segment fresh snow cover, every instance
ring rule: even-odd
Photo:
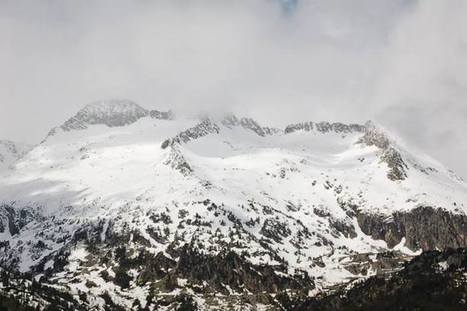
[[[80,129],[86,129],[89,125],[100,124],[104,124],[110,127],[127,125],[133,123],[139,119],[148,115],[151,112],[128,100],[111,100],[109,101],[104,101],[92,103],[87,105],[82,109],[73,117],[66,121],[60,128],[65,131]]]
[[[0,172],[5,171],[3,170],[11,169],[11,166],[29,151],[32,147],[26,144],[14,142],[9,140],[0,140]]]
[[[153,253],[164,252],[166,245],[154,240],[146,229],[154,225],[147,215],[157,212],[167,213],[173,221],[185,212],[212,224],[211,229],[185,227],[185,235],[213,246],[213,252],[221,250],[212,233],[218,230],[226,237],[230,214],[245,224],[249,260],[255,264],[278,264],[264,250],[255,237],[262,237],[265,224],[283,224],[287,231],[281,240],[270,239],[271,246],[288,264],[291,275],[298,268],[318,278],[318,287],[323,288],[356,277],[342,267],[342,259],[353,253],[375,253],[389,249],[384,241],[374,240],[361,231],[356,220],[350,217],[340,203],[353,204],[365,212],[390,216],[394,211],[407,211],[422,205],[442,208],[453,213],[466,214],[467,188],[464,182],[437,162],[425,157],[419,158],[391,140],[391,145],[407,164],[407,178],[400,180],[388,179],[388,164],[382,160],[380,147],[362,143],[363,129],[341,132],[306,128],[290,132],[279,130],[263,131],[251,122],[228,123],[216,118],[209,119],[213,126],[211,130],[188,141],[162,145],[184,131],[195,128],[202,120],[193,117],[155,118],[145,109],[131,102],[112,101],[89,105],[61,126],[56,128],[38,145],[11,164],[12,169],[0,171],[0,203],[7,204],[18,210],[26,207],[39,217],[25,225],[18,234],[9,234],[8,228],[0,234],[1,240],[8,240],[11,246],[34,245],[40,234],[47,246],[46,250],[37,253],[32,247],[13,248],[13,254],[20,259],[20,271],[26,271],[43,260],[52,254],[64,246],[56,237],[65,236],[94,221],[105,221],[100,237],[103,242],[111,220],[115,231],[127,225],[139,231],[152,244],[149,248]],[[336,233],[330,225],[330,221],[356,227],[356,238],[345,237]],[[86,257],[84,249],[73,249],[67,274],[73,272]],[[204,203],[208,199],[226,212],[216,217]],[[88,278],[103,286],[110,286],[93,271]],[[165,225],[171,236],[180,231],[175,221]],[[409,255],[415,254],[405,246],[405,240],[393,248]],[[135,289],[134,295],[144,303],[144,289]],[[320,257],[326,266],[311,264]],[[323,239],[332,241],[334,245],[322,245]],[[111,296],[117,300],[126,303],[124,298]],[[303,233],[308,234],[306,239],[298,238]],[[61,220],[60,228],[54,224]]]

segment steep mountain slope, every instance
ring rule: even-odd
[[[288,292],[282,292],[277,295],[268,308],[275,310],[298,311],[342,311],[365,310],[465,310],[467,302],[467,249],[461,248],[455,250],[451,249],[442,252],[438,251],[429,251],[422,253],[403,265],[402,269],[390,275],[379,275],[357,282],[351,288],[343,288],[331,293],[325,293],[312,297],[290,297]],[[0,289],[0,308],[8,310],[34,310],[38,306],[48,305],[58,309],[88,310],[78,300],[68,293],[31,279],[28,275],[7,273],[3,270],[0,276],[3,285]],[[182,294],[176,296],[174,305],[179,310],[198,310],[200,306],[190,295]],[[108,296],[104,296],[108,310],[121,310],[111,300]],[[236,309],[241,309],[243,305],[238,305]]]
[[[285,290],[300,296],[327,291],[354,280],[392,271],[421,250],[465,246],[467,189],[463,181],[435,161],[410,154],[371,122],[364,125],[320,122],[308,122],[286,126],[284,130],[261,126],[252,119],[232,117],[199,119],[176,117],[171,112],[149,111],[129,101],[108,101],[89,105],[63,124],[50,132],[46,139],[15,164],[0,180],[0,254],[3,264],[8,270],[31,274],[40,284],[70,293],[83,306],[103,308],[109,301],[124,308],[173,308],[180,304],[191,303],[213,309],[234,309],[235,305],[253,309],[277,305],[274,295]]]
[[[7,140],[0,140],[0,172],[9,169],[11,165],[27,153],[32,147],[26,144],[19,143]]]
[[[328,296],[311,298],[298,301],[289,301],[286,295],[279,298],[285,310],[301,310],[332,311],[339,310],[343,311],[358,310],[454,310],[467,310],[467,250],[460,248],[455,250],[451,249],[443,252],[437,251],[427,251],[405,264],[402,270],[395,273],[388,278],[375,276],[357,284],[348,291],[339,291]]]

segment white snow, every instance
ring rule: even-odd
[[[7,140],[0,140],[0,175],[4,171],[9,169],[13,169],[13,164],[17,161],[27,153],[32,147],[26,144],[11,141]]]
[[[229,213],[241,221],[248,235],[260,237],[263,224],[268,220],[283,224],[291,231],[278,242],[271,240],[271,246],[289,265],[291,274],[296,269],[306,270],[313,276],[322,278],[322,287],[356,276],[342,268],[342,259],[350,253],[375,253],[388,248],[385,242],[374,240],[361,231],[356,220],[350,218],[338,202],[353,203],[365,212],[389,215],[395,211],[408,211],[422,204],[441,208],[456,213],[466,214],[467,189],[464,183],[439,164],[424,157],[419,159],[401,147],[400,152],[409,164],[408,178],[400,182],[387,179],[388,166],[380,158],[380,150],[357,143],[362,133],[342,134],[298,131],[290,134],[278,133],[263,137],[243,127],[228,128],[220,125],[221,133],[208,135],[181,145],[162,149],[162,142],[197,124],[200,120],[190,119],[161,120],[144,117],[131,124],[120,127],[110,127],[103,125],[89,125],[85,129],[66,131],[59,130],[16,162],[13,170],[0,171],[0,203],[15,202],[14,207],[34,206],[43,216],[66,220],[66,224],[60,228],[32,222],[15,237],[3,233],[0,237],[15,245],[21,241],[34,243],[36,234],[43,231],[49,236],[71,234],[86,222],[103,220],[105,224],[99,238],[104,241],[110,218],[115,221],[114,230],[122,228],[124,223],[137,230],[151,243],[149,250],[154,253],[165,250],[166,245],[156,242],[145,229],[164,230],[173,238],[184,211],[191,218],[198,214],[201,220],[212,224],[212,228],[186,226],[183,232],[187,238],[196,237],[219,251],[219,241],[228,242],[230,222]],[[338,221],[355,228],[357,237],[352,239],[334,235],[329,220]],[[83,248],[77,248],[71,253],[68,271],[75,271],[88,255]],[[18,250],[22,269],[26,270],[48,253],[43,253],[40,258],[32,261],[27,247]],[[166,225],[154,225],[147,215],[165,212],[174,221]],[[267,254],[258,253],[248,259],[253,263],[278,264]],[[174,160],[187,162],[193,171],[185,174],[169,163]],[[207,198],[221,209],[217,217],[201,203]],[[249,255],[265,249],[252,239],[247,246]],[[404,239],[394,249],[410,255],[417,254],[406,248]],[[312,264],[320,256],[326,267],[321,268]],[[62,246],[49,241],[52,253]],[[433,168],[428,174],[419,170],[415,166]],[[302,240],[297,238],[306,229],[310,235]],[[322,245],[322,239],[332,241],[333,245]],[[260,220],[250,226],[245,225],[249,220]],[[263,211],[266,207],[272,208],[271,215]],[[135,292],[142,303],[143,293]],[[316,213],[331,215],[324,218]],[[300,252],[295,246],[300,243]]]
[[[447,262],[448,261],[442,261],[444,262],[439,262],[438,264],[441,270],[441,271],[445,271],[447,270],[449,266]]]

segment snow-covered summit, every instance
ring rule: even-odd
[[[250,119],[236,116],[203,118],[176,116],[169,112],[150,111],[130,102],[90,104],[65,123],[71,126],[58,130],[16,162],[15,169],[1,174],[0,183],[0,258],[19,270],[31,272],[76,293],[83,291],[94,297],[107,293],[130,309],[137,297],[164,294],[165,288],[157,286],[166,277],[184,284],[198,281],[186,270],[176,272],[181,266],[188,270],[193,264],[183,264],[183,254],[189,250],[210,258],[234,253],[253,267],[247,271],[264,271],[259,268],[267,266],[276,277],[292,277],[299,272],[309,276],[318,290],[342,282],[376,273],[373,259],[388,251],[410,255],[419,250],[459,246],[466,243],[467,186],[441,165],[420,157],[397,143],[389,133],[369,123],[364,125],[321,122],[305,122],[287,126],[284,130],[271,128]],[[192,288],[199,288],[216,281],[202,279]],[[226,275],[236,276],[241,266],[235,266]],[[356,258],[368,258],[365,264],[355,262]],[[194,265],[211,261],[199,259]],[[97,284],[90,290],[84,284]]]
[[[61,126],[50,132],[56,135],[51,135],[17,164],[18,176],[22,174],[34,184],[37,177],[43,182],[48,176],[55,181],[61,181],[53,187],[72,186],[78,193],[85,187],[86,191],[102,198],[111,198],[94,182],[107,183],[111,180],[114,185],[111,192],[125,191],[129,176],[117,174],[122,164],[126,169],[137,163],[132,172],[132,177],[141,172],[145,177],[149,167],[171,162],[167,158],[183,159],[193,172],[205,174],[212,168],[210,164],[216,158],[215,165],[225,166],[227,161],[241,161],[236,164],[238,168],[246,166],[253,170],[257,169],[264,170],[263,164],[268,163],[273,167],[279,166],[286,171],[307,162],[316,174],[335,175],[335,179],[347,185],[349,197],[356,199],[362,192],[367,198],[359,207],[368,209],[375,206],[380,210],[390,211],[414,207],[410,202],[422,202],[452,210],[452,201],[462,201],[465,196],[465,184],[439,163],[418,157],[399,145],[387,132],[369,121],[365,125],[307,121],[286,126],[283,130],[261,125],[253,119],[231,115],[218,118],[206,116],[202,118],[176,116],[172,113],[146,109],[128,100],[110,100],[87,105]],[[46,204],[51,194],[43,189],[25,194],[21,199],[37,200],[31,193],[39,195],[41,204]],[[85,174],[86,165],[91,165],[93,171],[99,169],[101,173],[98,177],[91,173]],[[149,180],[137,178],[139,185],[149,186]],[[7,179],[8,188],[14,187],[14,179]],[[383,192],[388,197],[387,201],[379,200]],[[255,162],[264,156],[270,160],[262,162]],[[197,165],[199,161],[208,165],[201,168]],[[83,176],[78,183],[72,176]],[[282,161],[296,164],[281,165]],[[171,151],[175,144],[177,151]]]
[[[65,122],[61,127],[64,131],[68,131],[76,129],[85,129],[88,125],[102,124],[111,127],[122,126],[130,124],[135,122],[139,119],[148,115],[149,111],[129,100],[110,100],[108,101],[102,101],[89,104],[82,109],[74,116]]]
[[[172,119],[174,115],[172,111],[168,111],[148,110],[129,100],[122,99],[99,101],[87,105],[66,121],[60,126],[52,129],[47,136],[54,136],[59,130],[67,132],[74,130],[81,130],[86,129],[92,125],[104,125],[108,127],[119,127],[132,124],[142,118],[147,117],[166,120]]]

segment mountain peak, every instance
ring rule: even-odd
[[[365,143],[370,146],[375,146],[381,149],[386,149],[390,147],[391,143],[391,141],[384,129],[383,129],[372,121],[367,121],[365,124],[365,132],[364,130],[365,135],[363,136],[361,140]]]
[[[108,100],[97,101],[86,105],[81,111],[91,111],[112,112],[116,112],[133,111],[142,110],[146,111],[146,110],[134,102],[130,100],[124,99],[112,99]]]
[[[67,131],[75,129],[82,129],[87,128],[87,125],[103,124],[111,127],[122,126],[130,124],[145,116],[149,115],[149,111],[145,109],[133,102],[128,100],[108,100],[106,101],[101,101],[92,103],[87,105],[74,116],[65,122],[61,127],[63,130]]]
[[[58,128],[66,132],[74,130],[81,130],[86,129],[91,125],[105,125],[109,127],[116,127],[125,126],[133,123],[144,117],[150,117],[154,119],[171,120],[175,117],[172,111],[149,110],[144,108],[130,100],[122,99],[114,99],[110,100],[97,101],[86,105],[73,116],[66,121],[60,126],[52,129],[47,136],[53,136],[56,132]]]
[[[288,291],[295,297],[306,297],[310,292],[318,294],[327,289],[344,287],[347,281],[369,277],[385,267],[384,272],[397,271],[405,258],[423,249],[465,246],[466,186],[441,167],[428,168],[424,161],[401,146],[383,129],[369,123],[363,125],[323,122],[308,122],[289,127],[289,131],[267,129],[252,119],[232,116],[195,118],[181,117],[165,122],[172,114],[146,110],[130,102],[98,102],[85,107],[68,122],[90,130],[57,133],[59,137],[36,147],[5,173],[0,171],[0,259],[10,270],[38,280],[33,287],[53,295],[58,288],[84,306],[82,310],[103,310],[103,297],[122,305],[121,310],[157,309],[163,304],[171,307],[174,290],[195,293],[209,310],[213,295],[222,290],[215,308],[225,309],[232,296],[245,301],[257,294],[271,301]],[[109,128],[131,122],[135,123],[123,128]],[[0,289],[0,299],[3,289],[15,288],[10,284]]]
[[[390,170],[386,176],[393,181],[398,180],[403,180],[408,177],[407,172],[409,168],[396,144],[394,143],[382,128],[371,121],[367,121],[365,124],[365,134],[360,138],[359,142],[369,146],[374,146],[381,150],[381,160],[387,164]]]

